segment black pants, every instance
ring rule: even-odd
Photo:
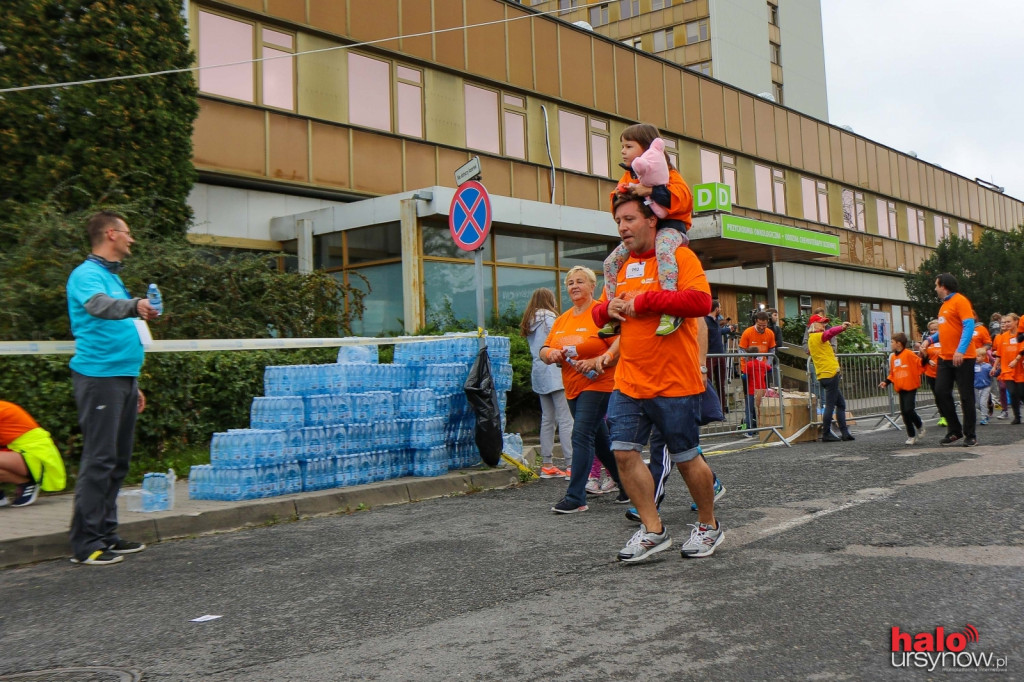
[[[138,403],[138,385],[135,377],[88,377],[73,371],[72,376],[79,423],[83,436],[83,450],[75,491],[74,508],[70,531],[70,541],[74,556],[80,560],[117,542],[117,495],[128,472],[133,445]]]
[[[1024,399],[1024,382],[1004,381],[1009,395],[1009,399],[1015,422],[1021,419],[1021,404]]]
[[[831,377],[825,378],[818,378],[825,395],[825,404],[823,414],[823,433],[829,432],[833,418],[833,412],[841,430],[847,430],[846,416],[846,402],[839,387],[841,375],[837,374]]]
[[[916,389],[912,390],[898,391],[897,395],[899,399],[900,412],[904,422],[908,436],[914,437],[918,429],[922,427],[923,423],[916,411]]]
[[[947,434],[972,438],[976,438],[976,412],[973,383],[974,377],[975,359],[964,358],[960,366],[955,366],[951,360],[939,359],[937,369],[935,389],[936,403],[940,413],[947,420]],[[963,418],[962,425],[957,413],[952,391],[955,383],[958,391]]]

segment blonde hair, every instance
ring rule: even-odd
[[[932,327],[933,324],[937,327],[939,326],[939,322],[937,319],[933,319],[928,322],[927,328],[930,330]]]
[[[576,273],[582,273],[587,281],[591,284],[592,287],[596,287],[597,279],[595,272],[590,268],[578,265],[569,269],[564,278],[563,284],[567,284],[569,279]]]
[[[556,300],[554,294],[550,289],[544,288],[539,288],[534,291],[524,312],[520,325],[520,332],[524,337],[529,335],[533,329],[536,313],[540,310],[549,310],[557,315]]]
[[[988,355],[988,351],[983,348],[979,348],[976,352],[976,356],[978,360],[983,361],[987,361]]]

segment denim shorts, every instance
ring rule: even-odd
[[[641,451],[649,439],[652,426],[656,426],[662,434],[672,462],[677,463],[689,461],[697,456],[700,432],[701,394],[682,397],[658,397],[646,399],[638,399],[627,396],[617,390],[612,393],[608,407],[608,418],[613,451],[628,450]]]

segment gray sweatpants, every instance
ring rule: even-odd
[[[74,508],[70,531],[70,539],[73,555],[80,560],[97,550],[102,550],[118,541],[116,499],[122,483],[128,472],[134,439],[134,432],[137,416],[138,387],[136,377],[89,377],[72,371],[74,395],[77,405],[79,424],[83,437],[83,449],[75,492]]]

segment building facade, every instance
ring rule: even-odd
[[[598,4],[584,0],[521,0],[542,11],[562,10],[555,16],[571,22],[586,21],[596,32],[755,94],[770,94],[775,102],[822,120],[828,120],[823,40],[820,0],[787,0],[781,8],[778,0],[612,0]]]
[[[446,200],[455,186],[453,171],[478,155],[495,207],[495,227],[484,247],[484,276],[489,314],[515,311],[534,287],[559,285],[566,269],[580,263],[596,268],[617,240],[607,201],[619,175],[619,133],[635,121],[651,122],[661,130],[674,162],[690,185],[714,181],[731,187],[735,216],[829,235],[837,240],[837,255],[775,262],[769,250],[736,258],[704,256],[710,278],[727,314],[739,320],[759,301],[776,302],[787,317],[823,304],[834,314],[859,323],[872,309],[890,314],[894,331],[911,325],[901,272],[913,271],[945,234],[978,235],[982,229],[1008,230],[1024,221],[1024,204],[960,176],[644,51],[506,0],[379,0],[372,4],[310,0],[205,0],[188,5],[190,35],[199,63],[200,112],[194,131],[194,160],[200,179],[190,199],[196,215],[192,241],[245,249],[285,249],[301,267],[324,267],[352,284],[372,287],[360,334],[410,329],[443,317],[473,318],[473,255],[456,249],[448,233]]]

